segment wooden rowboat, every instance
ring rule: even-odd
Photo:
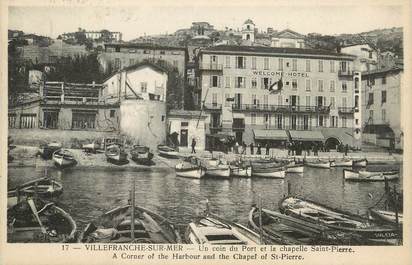
[[[131,159],[137,163],[145,165],[149,165],[152,163],[152,159],[154,156],[154,154],[150,152],[150,148],[145,146],[138,145],[134,145],[132,150],[130,151]]]
[[[351,159],[347,159],[343,158],[345,159],[335,160],[331,161],[331,167],[351,167],[353,164],[353,160]]]
[[[208,214],[207,216],[201,217],[189,224],[185,233],[185,243],[192,244],[200,244],[223,245],[255,245],[260,243],[260,238],[258,234],[244,226],[243,225],[231,222],[213,214]]]
[[[277,166],[275,167],[254,167],[252,168],[252,172],[254,177],[276,178],[285,178],[285,167],[281,166]]]
[[[368,163],[368,161],[366,158],[364,159],[353,160],[352,166],[355,167],[366,167]]]
[[[167,219],[156,213],[142,207],[136,206],[134,208],[134,221],[133,219],[134,226],[132,230],[132,205],[127,205],[122,207],[118,207],[107,212],[95,221],[87,224],[79,239],[79,242],[84,243],[146,243],[157,244],[180,243],[181,239],[174,225]],[[134,234],[134,240],[132,237]]]
[[[280,210],[285,214],[310,222],[324,225],[331,229],[357,234],[368,240],[372,240],[378,242],[383,241],[390,242],[398,240],[402,234],[400,228],[390,225],[380,225],[360,216],[349,213],[328,207],[312,201],[290,196],[283,199],[280,203]]]
[[[168,146],[164,145],[159,145],[157,146],[158,150],[160,156],[173,159],[177,159],[179,158],[179,154],[177,150]]]
[[[41,144],[39,148],[38,153],[42,158],[47,160],[52,159],[53,153],[58,150],[62,148],[62,144],[57,142],[51,142],[53,143]]]
[[[252,166],[244,165],[231,165],[230,168],[230,173],[232,176],[239,177],[243,177],[250,178],[252,175]]]
[[[73,155],[69,150],[63,149],[59,149],[53,153],[53,161],[55,166],[59,168],[65,168],[73,166],[77,164],[77,162]]]
[[[129,163],[129,162],[127,158],[127,153],[123,150],[122,146],[115,144],[111,145],[106,148],[105,154],[108,162],[118,165],[123,165]]]
[[[395,171],[387,172],[373,172],[375,173],[363,171],[365,172],[362,173],[351,170],[345,169],[343,171],[344,179],[347,181],[369,182],[381,181],[390,180],[395,180],[399,179],[399,172]]]
[[[318,168],[329,169],[331,166],[331,162],[329,161],[318,160],[314,161],[310,161],[304,160],[304,165],[308,166],[309,167]]]
[[[175,168],[176,176],[190,178],[194,178],[198,179],[202,178],[205,174],[206,170],[205,169],[197,158],[192,156],[185,159],[181,162],[176,165]]]
[[[231,173],[231,171],[229,165],[218,165],[216,166],[206,166],[206,175],[213,177],[220,178],[229,178]]]
[[[69,214],[61,208],[50,202],[46,202],[40,199],[35,199],[27,198],[7,210],[7,242],[12,243],[52,243],[75,242],[75,235],[77,227],[75,222]]]

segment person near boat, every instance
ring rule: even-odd
[[[269,145],[267,142],[265,147],[266,149],[266,153],[264,154],[269,155]]]
[[[261,146],[259,143],[257,147],[257,152],[256,153],[257,155],[261,155]]]
[[[243,140],[242,145],[242,153],[240,154],[245,155],[246,154],[246,150],[247,146],[245,142]]]
[[[194,137],[192,140],[191,148],[192,146],[192,152],[190,153],[196,153],[195,149],[196,145],[196,141]]]
[[[250,150],[252,156],[254,153],[254,148],[253,141],[250,145]]]

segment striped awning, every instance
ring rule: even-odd
[[[290,130],[289,132],[292,139],[292,140],[297,141],[324,141],[324,137],[321,131],[296,131]]]
[[[287,134],[285,130],[259,130],[255,129],[254,131],[253,129],[254,135],[256,140],[288,140],[288,138]]]

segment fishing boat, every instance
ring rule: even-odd
[[[355,167],[366,167],[368,163],[368,161],[365,157],[364,159],[353,160],[352,166]]]
[[[395,180],[399,179],[399,172],[395,171],[387,172],[366,172],[364,171],[363,173],[354,171],[355,170],[344,169],[343,171],[344,179],[347,181],[353,181],[364,182],[362,181],[369,182],[380,181],[391,180]]]
[[[229,165],[219,164],[221,165],[213,166],[206,166],[206,173],[208,176],[220,178],[229,178],[231,173],[231,171]]]
[[[290,196],[283,199],[280,203],[280,209],[282,213],[286,214],[299,219],[310,222],[324,225],[331,229],[357,234],[368,240],[378,241],[387,241],[390,245],[390,241],[399,239],[401,232],[397,227],[390,225],[380,225],[366,218],[329,207],[309,200],[305,200],[295,197]]]
[[[248,165],[231,165],[230,168],[230,172],[231,176],[239,177],[243,177],[250,178],[252,175],[252,166]]]
[[[373,218],[378,221],[379,221],[392,224],[396,224],[396,212],[392,211],[379,210],[373,209],[369,209],[369,212],[372,217]],[[398,224],[403,224],[403,215],[402,213],[398,213]]]
[[[159,154],[159,155],[166,158],[177,159],[179,158],[179,154],[177,150],[168,146],[164,145],[159,145],[157,146]]]
[[[334,167],[351,167],[353,163],[353,160],[352,159],[348,159],[344,158],[339,160],[334,160],[330,161],[331,165],[329,166]]]
[[[41,197],[55,197],[59,196],[63,192],[63,188],[62,184],[58,182],[47,177],[43,178],[39,178],[22,184],[15,188],[8,191],[8,208],[12,206],[17,204],[20,200],[19,196],[32,196],[35,194]]]
[[[261,233],[265,242],[269,244],[296,245],[320,245],[318,244],[327,245],[346,244],[351,241],[353,242],[357,238],[350,237],[342,233],[338,233],[326,227],[326,226],[309,222],[271,210],[265,209],[259,210],[257,207],[253,206],[248,217],[250,227],[255,231]]]
[[[127,158],[127,153],[123,150],[122,146],[117,144],[114,144],[107,147],[106,150],[105,154],[108,162],[118,165],[123,165],[129,163],[128,159]]]
[[[285,176],[285,167],[281,166],[265,167],[259,167],[253,166],[252,169],[253,177],[257,177],[274,178],[284,178]]]
[[[330,169],[331,165],[331,162],[329,161],[322,160],[318,160],[310,161],[304,160],[304,165],[305,165],[309,167],[317,168]]]
[[[75,242],[75,238],[77,226],[75,222],[69,214],[61,208],[51,202],[47,202],[37,198],[38,199],[27,198],[7,210],[7,241],[10,243],[52,243]]]
[[[294,164],[296,165],[287,166],[286,169],[286,171],[284,172],[289,173],[303,173],[304,171],[304,165],[299,164]]]
[[[88,223],[79,238],[79,242],[84,243],[140,243],[163,244],[170,244],[181,243],[181,239],[179,234],[173,223],[164,217],[148,209],[139,206],[135,206],[135,179],[133,176],[133,180],[130,203],[132,204],[115,208],[105,213],[93,222]]]
[[[145,146],[138,145],[134,145],[131,151],[130,150],[131,159],[137,163],[146,165],[150,165],[152,163],[152,159],[154,156],[154,154],[150,152],[150,148]]]
[[[206,171],[204,167],[198,162],[199,160],[195,157],[189,157],[176,165],[175,168],[176,176],[182,177],[199,179],[203,177],[204,176]]]
[[[186,229],[184,241],[189,244],[200,244],[223,245],[256,245],[260,243],[260,238],[257,233],[242,225],[225,220],[213,214],[209,214],[205,216],[198,218],[189,224]]]
[[[90,153],[96,153],[98,148],[100,148],[100,145],[95,142],[93,142],[91,143],[82,145],[82,148],[85,152]]]
[[[42,158],[47,160],[52,159],[53,153],[58,150],[62,148],[62,144],[57,142],[53,142],[51,143],[41,144],[39,148],[38,153]]]
[[[375,171],[359,170],[358,172],[360,176],[362,176],[366,177],[378,175],[382,174],[386,176],[391,176],[395,175],[399,176],[399,171],[395,170],[387,171]]]
[[[69,150],[65,149],[59,149],[53,153],[53,161],[56,167],[61,168],[65,168],[73,166],[77,164],[77,162],[73,155]]]

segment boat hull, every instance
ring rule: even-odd
[[[364,182],[376,182],[388,180],[388,181],[395,180],[399,179],[399,173],[395,172],[388,172],[388,174],[385,174],[381,172],[377,172],[373,174],[370,172],[363,174],[352,170],[348,170],[344,169],[343,173],[345,181]]]
[[[52,157],[55,166],[58,168],[66,168],[71,167],[76,165],[77,163],[76,159],[70,154],[70,152],[63,150],[58,150],[53,153],[53,159]]]
[[[363,159],[359,160],[354,160],[352,164],[353,167],[366,167],[367,165],[367,161],[366,159]]]
[[[331,165],[332,164],[328,161],[329,162],[305,162],[305,165],[309,167],[315,168],[330,169]]]
[[[239,177],[243,177],[250,178],[252,175],[252,167],[250,166],[245,167],[241,167],[233,166],[235,167],[230,167],[230,173],[232,176]]]
[[[391,211],[378,210],[370,209],[369,211],[372,217],[377,220],[380,221],[392,224],[396,224],[396,213]],[[403,224],[403,215],[402,213],[398,213],[398,220],[399,224]]]
[[[331,165],[329,166],[334,167],[351,167],[353,163],[353,160],[340,160],[342,161],[336,160],[338,161],[331,161]]]
[[[178,159],[179,157],[179,153],[175,151],[165,151],[159,150],[159,156],[161,156],[167,158],[174,159]]]
[[[304,166],[302,165],[293,165],[295,166],[291,166],[287,167],[285,172],[288,173],[303,173],[304,171]]]
[[[228,167],[218,168],[214,168],[210,167],[206,169],[206,175],[213,177],[222,178],[229,178],[230,176],[230,168]]]
[[[280,168],[276,167],[278,168],[258,168],[260,169],[253,168],[252,174],[253,172],[253,177],[273,178],[285,178],[285,172],[286,172],[284,168]]]
[[[176,176],[187,178],[191,178],[198,179],[202,178],[205,174],[205,170],[199,167],[192,168],[180,169],[179,169],[177,165],[175,168],[176,174]]]

